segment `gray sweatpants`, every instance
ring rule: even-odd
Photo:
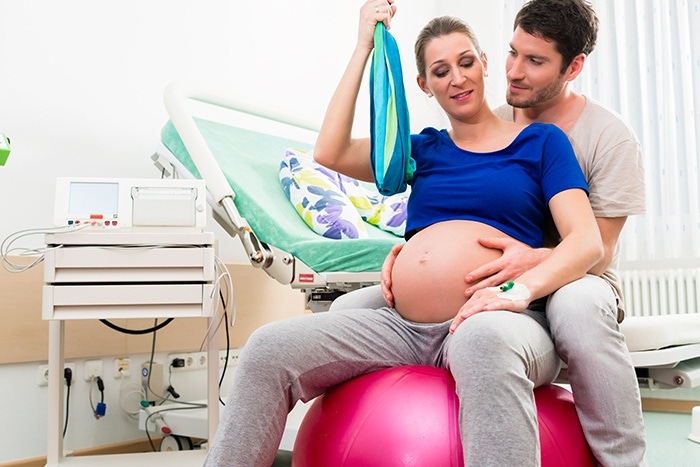
[[[538,432],[533,392],[534,387],[551,382],[558,374],[560,362],[546,328],[543,311],[528,310],[523,313],[500,311],[480,313],[468,319],[452,334],[447,333],[450,323],[424,324],[405,321],[394,309],[385,308],[344,310],[301,316],[265,325],[252,334],[242,353],[226,407],[206,460],[205,466],[270,467],[281,440],[287,415],[298,400],[308,401],[336,385],[368,372],[400,365],[430,365],[447,368],[453,374],[460,403],[460,426],[466,466],[540,466]]]
[[[575,397],[577,412],[588,442],[600,465],[608,467],[629,467],[646,465],[645,455],[646,445],[639,389],[634,369],[624,339],[617,322],[617,305],[611,288],[601,277],[586,275],[581,279],[566,285],[550,296],[546,309],[547,320],[558,354],[567,365],[570,384]],[[333,303],[332,310],[362,306],[377,307],[385,303],[379,286],[362,289],[342,296]]]

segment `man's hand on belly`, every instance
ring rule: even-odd
[[[500,237],[479,238],[479,243],[486,248],[501,250],[502,254],[500,258],[477,268],[465,276],[465,298],[470,299],[476,291],[501,284],[513,278],[519,277],[525,272],[539,264],[550,254],[551,250],[544,248],[535,249],[515,239]]]

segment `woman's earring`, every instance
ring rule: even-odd
[[[433,96],[433,94],[431,93],[427,93],[427,97],[430,98],[434,97]]]
[[[484,70],[484,74],[483,75],[484,77],[488,77],[488,70]]]

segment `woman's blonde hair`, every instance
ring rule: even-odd
[[[469,37],[475,48],[477,54],[481,59],[483,54],[476,36],[470,26],[465,22],[458,18],[449,16],[443,16],[432,19],[420,32],[416,40],[414,49],[416,62],[419,76],[425,80],[426,78],[426,67],[424,55],[425,48],[430,41],[436,38],[454,33],[462,33]]]

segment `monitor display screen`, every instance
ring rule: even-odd
[[[119,206],[119,184],[106,182],[71,182],[70,186],[69,201],[69,213],[73,215],[89,215],[94,214],[109,217],[117,215]]]

